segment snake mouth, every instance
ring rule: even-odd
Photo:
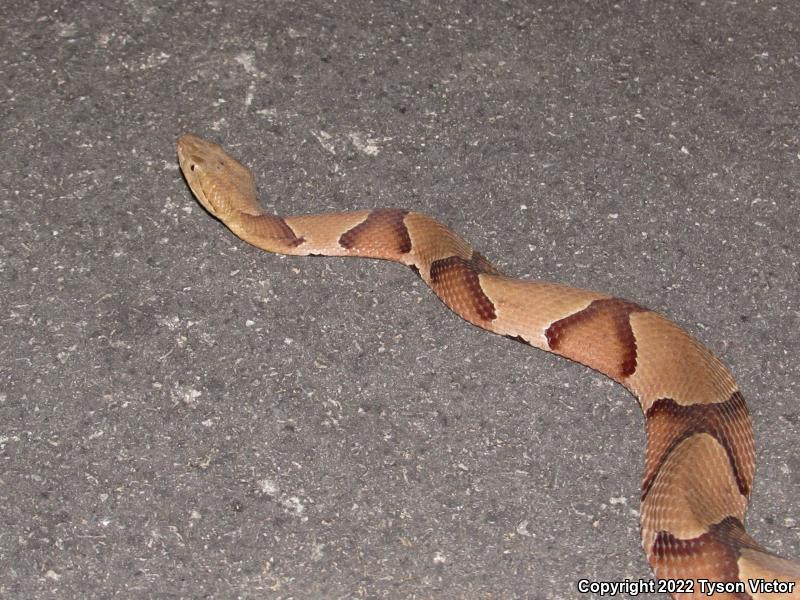
[[[190,180],[188,177],[185,177],[195,197],[202,206],[207,211],[214,217],[219,218],[219,210],[212,201],[210,195],[205,192],[203,185],[203,178],[198,177]],[[193,171],[197,163],[191,163],[189,168]]]

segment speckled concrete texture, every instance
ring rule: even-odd
[[[470,327],[449,312],[406,268],[380,262],[271,256],[243,244],[197,205],[178,172],[174,144],[185,130],[214,139],[254,168],[264,205],[283,214],[398,206],[438,215],[508,273],[607,291],[664,312],[700,337],[732,367],[754,414],[759,469],[747,528],[763,543],[784,555],[800,558],[800,279],[800,14],[794,1],[452,2],[70,2],[8,0],[0,24],[0,286],[0,598],[549,599],[590,598],[576,591],[577,580],[611,581],[652,577],[638,540],[638,501],[644,438],[640,409],[622,389],[592,371]]]

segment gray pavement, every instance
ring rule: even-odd
[[[798,278],[800,219],[800,17],[794,2],[287,2],[3,2],[0,45],[0,208],[0,598],[581,598],[575,582],[651,578],[638,537],[638,495],[644,437],[640,409],[620,387],[586,369],[474,329],[448,312],[406,268],[382,262],[274,257],[244,245],[196,204],[177,170],[174,141],[185,130],[217,140],[255,169],[264,205],[286,214],[397,205],[437,215],[510,273],[607,291],[667,313],[718,352],[736,375],[754,414],[759,462],[748,528],[758,540],[784,555],[800,557],[800,282]]]

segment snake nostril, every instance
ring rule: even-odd
[[[195,170],[196,165],[194,163],[190,165],[190,169],[193,173]]]

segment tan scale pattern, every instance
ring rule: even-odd
[[[642,533],[644,548],[651,548],[657,535],[662,532],[667,532],[676,537],[685,540],[698,537],[707,531],[709,526],[731,516],[743,521],[747,500],[740,492],[725,449],[712,435],[700,433],[684,439],[665,457],[642,504],[641,511]]]
[[[255,216],[247,214],[243,214],[238,221],[236,227],[231,229],[240,237],[246,240],[269,240],[271,245],[279,245],[283,248],[296,248],[304,243],[305,239],[295,233],[282,217],[265,214]]]
[[[469,244],[446,227],[431,217],[418,213],[410,212],[405,219],[405,224],[408,229],[412,244],[412,249],[408,256],[412,262],[407,264],[413,264],[417,267],[420,276],[427,284],[430,280],[430,267],[437,260],[454,257],[458,257],[468,261],[472,258],[473,250]]]
[[[481,288],[478,277],[479,273],[471,262],[457,257],[436,260],[430,267],[430,286],[439,297],[455,312],[470,322],[477,324],[490,322],[496,318],[495,307]]]
[[[383,257],[385,255],[397,256],[409,253],[412,247],[410,236],[404,222],[405,218],[409,211],[400,209],[376,209],[371,212],[365,221],[342,234],[338,243],[344,248],[360,255]]]
[[[480,274],[479,280],[484,293],[492,300],[497,316],[488,329],[496,333],[514,338],[519,337],[538,348],[550,351],[549,343],[545,334],[551,324],[572,314],[583,310],[596,300],[609,297],[595,292],[569,287],[561,284],[532,281],[525,281],[487,274]]]
[[[630,314],[631,325],[637,344],[637,369],[624,383],[639,399],[643,409],[647,411],[652,403],[661,398],[670,398],[680,405],[701,404],[726,401],[737,389],[735,382],[723,364],[703,346],[675,324],[657,313],[650,311]]]
[[[524,281],[504,277],[463,239],[430,216],[396,209],[284,217],[264,214],[255,196],[255,187],[251,172],[216,145],[187,133],[177,144],[182,173],[199,202],[245,241],[271,252],[302,255],[360,256],[387,259],[411,266],[457,314],[481,327],[582,362],[614,378],[635,394],[645,412],[648,440],[641,512],[642,542],[655,574],[669,579],[703,578],[715,581],[745,581],[749,577],[796,582],[794,592],[768,596],[770,600],[800,600],[800,563],[784,560],[758,546],[741,528],[755,467],[750,415],[731,375],[714,355],[675,324],[658,314],[607,295],[551,283]],[[751,598],[748,594],[736,596],[717,594],[714,598]]]
[[[312,254],[330,256],[345,256],[352,255],[351,251],[341,246],[339,241],[343,231],[356,227],[365,221],[370,215],[370,211],[355,211],[346,213],[329,213],[325,215],[306,215],[283,217],[286,223],[296,235],[304,240],[304,244],[283,254],[306,255]],[[256,240],[246,240],[262,249],[270,240]],[[388,249],[383,254],[389,254]]]
[[[739,490],[742,495],[749,496],[755,468],[755,452],[751,421],[744,399],[737,391],[725,403],[682,406],[669,399],[658,400],[648,410],[646,416],[647,447],[644,478],[642,486],[642,500],[648,494],[650,487],[662,464],[676,446],[689,437],[701,433],[706,433],[714,437],[725,450]]]
[[[738,568],[740,579],[745,580],[763,578],[767,580],[790,581],[800,582],[800,567],[796,562],[789,561],[778,556],[764,551],[759,548],[741,548],[738,563]],[[786,593],[766,593],[764,594],[753,594],[753,600],[791,600],[796,599],[797,595]],[[795,586],[795,591],[800,587],[800,583]]]
[[[667,532],[661,532],[655,541],[652,554],[654,571],[660,579],[706,579],[709,572],[715,574],[714,581],[725,582],[735,582],[739,580],[737,560],[742,547],[752,547],[752,543],[737,519],[729,517],[716,524],[712,524],[706,532],[694,539],[684,540],[678,539]],[[735,600],[748,600],[752,597],[747,593],[716,593],[712,597]],[[707,598],[698,585],[692,594],[678,594],[676,598]]]
[[[620,382],[629,376],[636,370],[637,358],[637,347],[630,324],[630,313],[647,310],[635,304],[617,298],[594,300],[587,308],[551,324],[545,334],[550,348],[553,352],[590,367]]]
[[[500,276],[504,276],[493,264],[480,253],[473,251],[473,253],[470,262],[478,274],[487,274]]]

